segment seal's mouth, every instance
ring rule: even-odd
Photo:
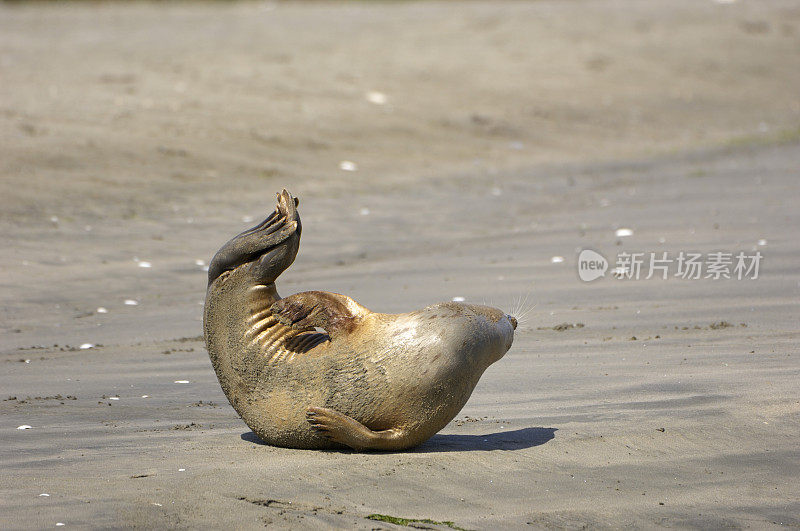
[[[510,315],[506,315],[509,320],[514,330],[518,327],[517,326],[518,323],[516,318]]]

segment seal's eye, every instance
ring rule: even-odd
[[[507,317],[511,324],[513,329],[516,329],[518,323],[516,318],[510,315],[507,315]]]

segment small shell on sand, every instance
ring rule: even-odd
[[[376,91],[371,91],[366,93],[365,97],[368,102],[378,105],[383,105],[387,103],[388,99],[384,93]]]

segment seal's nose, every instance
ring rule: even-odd
[[[517,328],[517,320],[515,317],[508,315],[507,316],[512,325],[512,328],[515,329]]]

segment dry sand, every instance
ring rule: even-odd
[[[800,351],[798,347],[800,148],[800,4],[791,1],[722,3],[694,0],[654,3],[624,0],[607,2],[64,4],[0,4],[0,390],[0,528],[74,527],[396,528],[395,524],[368,519],[370,514],[448,522],[457,528],[743,527],[800,526]],[[273,207],[273,193],[284,186],[300,197],[305,232],[297,262],[278,282],[282,294],[318,288],[346,293],[375,311],[405,311],[457,296],[513,310],[522,298],[527,311],[510,352],[486,373],[458,419],[414,452],[367,454],[286,450],[259,444],[222,396],[200,338],[206,263],[222,242]],[[612,257],[621,251],[763,252],[758,280],[578,280],[575,257],[585,247]],[[367,101],[371,90],[386,95],[384,104]],[[339,170],[340,161],[356,162],[357,172]],[[633,236],[616,238],[619,227],[632,228]],[[552,330],[564,322],[585,326]]]

